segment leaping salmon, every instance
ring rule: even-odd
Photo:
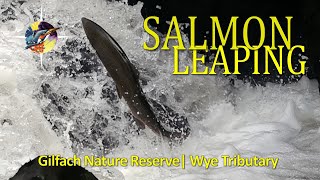
[[[147,126],[155,133],[173,140],[177,139],[179,140],[187,138],[190,133],[190,127],[186,118],[180,115],[167,106],[161,105],[156,101],[146,97],[140,85],[138,72],[129,60],[125,53],[117,42],[100,26],[94,22],[86,18],[82,18],[82,23],[87,37],[90,43],[96,51],[97,54],[106,69],[114,81],[116,85],[119,97],[123,97],[124,98],[132,113],[138,126],[143,129]]]

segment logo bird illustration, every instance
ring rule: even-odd
[[[27,37],[26,40],[26,41],[28,45],[24,48],[27,49],[28,49],[32,47],[40,44],[44,42],[50,35],[52,33],[58,30],[60,28],[50,28],[52,29],[40,30],[36,32],[32,32],[34,33],[32,35]]]

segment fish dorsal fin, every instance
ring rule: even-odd
[[[140,76],[140,74],[136,67],[131,63],[129,63],[129,65],[134,77],[138,80]]]

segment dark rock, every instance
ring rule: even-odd
[[[8,180],[98,180],[93,174],[82,167],[80,166],[64,166],[66,167],[59,166],[45,166],[43,167],[38,164],[39,156],[31,161],[23,165],[13,177]]]
[[[178,113],[171,108],[154,100],[150,98],[148,100],[157,119],[160,123],[164,130],[170,133],[171,135],[171,140],[179,142],[181,142],[187,137],[188,137],[191,132],[191,129],[186,117]]]
[[[2,119],[4,120],[0,120],[0,124],[3,125],[9,124],[7,125],[13,125],[12,121],[9,119]]]
[[[118,103],[119,99],[114,83],[113,82],[111,83],[107,83],[103,85],[102,92],[101,94],[103,99],[107,99],[105,100],[110,104],[114,103]]]
[[[115,137],[110,134],[107,134],[105,138],[102,141],[103,147],[104,145],[104,151],[105,149],[106,153],[108,153],[112,150],[118,147],[119,145],[119,140]]]

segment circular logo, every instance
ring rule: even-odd
[[[28,27],[28,28],[25,34],[25,37],[26,45],[25,49],[29,49],[33,52],[39,54],[47,53],[53,49],[58,39],[57,30],[60,28],[55,28],[50,24],[46,22],[42,21],[38,21],[33,23]]]

